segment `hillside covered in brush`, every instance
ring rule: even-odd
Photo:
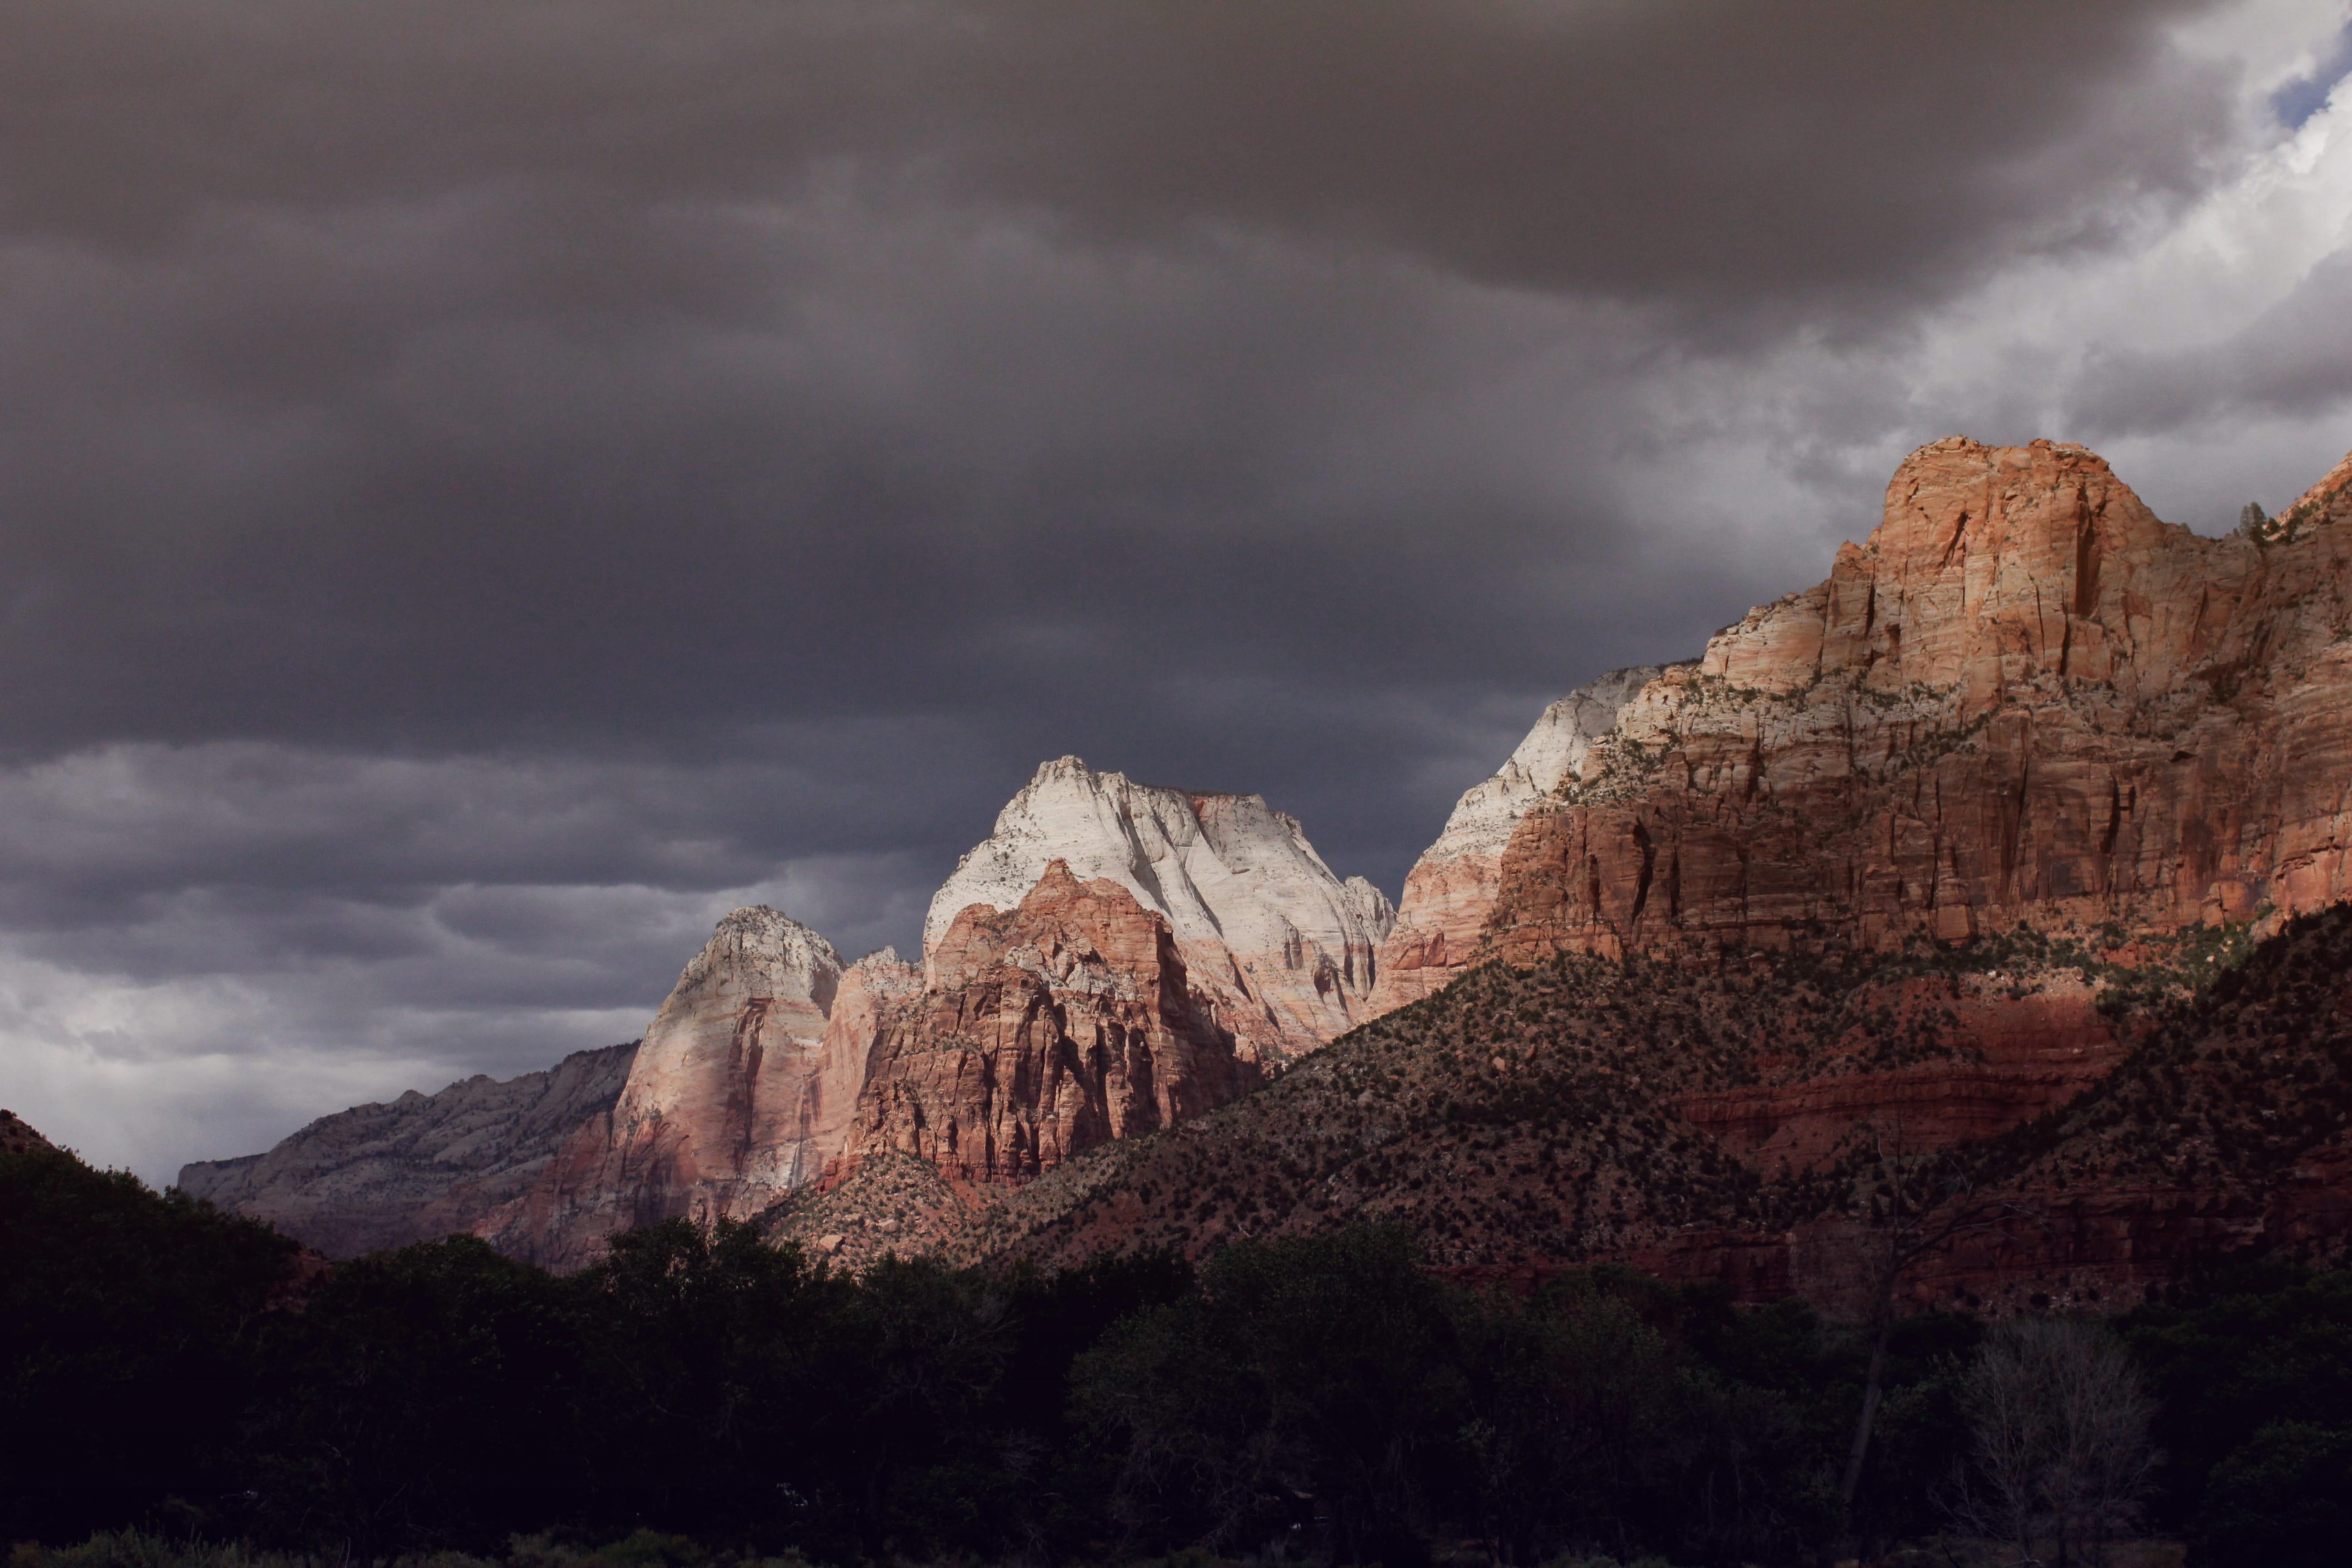
[[[1863,1289],[1873,1248],[1904,1203],[1916,1213],[1999,1202],[2021,1218],[2008,1226],[1969,1226],[1911,1270],[1923,1299],[2141,1298],[2207,1253],[2277,1244],[2317,1253],[2340,1245],[2341,1144],[2352,1097],[2352,1034],[2344,1022],[2352,908],[2299,919],[2258,945],[2239,927],[2115,946],[2032,932],[1884,956],[1800,950],[1693,964],[1560,954],[1526,969],[1493,964],[1339,1039],[1255,1095],[1160,1133],[1104,1147],[1016,1190],[955,1184],[915,1160],[881,1161],[772,1210],[767,1228],[848,1261],[936,1250],[964,1260],[1074,1261],[1099,1251],[1174,1247],[1199,1257],[1233,1239],[1318,1233],[1365,1217],[1402,1224],[1438,1268],[1538,1270],[1600,1260],[1631,1261],[1672,1278],[1722,1278],[1756,1299],[1799,1292],[1834,1305]]]

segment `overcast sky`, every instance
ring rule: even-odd
[[[2352,447],[2352,36],[2346,0],[1700,4],[1664,0],[698,0],[693,5],[404,0],[0,0],[0,1101],[91,1157],[167,1181],[183,1160],[254,1151],[326,1110],[635,1037],[720,912],[763,900],[818,927],[850,956],[888,942],[912,952],[929,894],[1042,758],[1071,752],[1155,783],[1258,792],[1300,818],[1329,863],[1395,891],[1458,793],[1496,766],[1546,701],[1610,667],[1687,655],[1751,605],[1822,579],[1838,540],[1866,535],[1894,463],[1942,435],[2089,442],[2168,519],[2219,532],[2249,498],[2276,509]]]

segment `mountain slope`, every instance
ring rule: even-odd
[[[413,1090],[388,1103],[368,1104],[320,1118],[263,1153],[184,1165],[175,1184],[191,1195],[267,1222],[319,1251],[339,1257],[472,1228],[478,1216],[519,1197],[535,1183],[583,1120],[608,1111],[623,1090],[639,1047],[635,1042],[574,1054],[550,1069],[499,1082],[481,1074],[427,1096]]]
[[[1721,1280],[1751,1300],[1800,1293],[1833,1310],[1865,1311],[1890,1228],[1884,1209],[1894,1183],[1929,1196],[1930,1220],[1998,1214],[2002,1223],[1964,1224],[1906,1268],[1897,1287],[1907,1303],[2070,1300],[2110,1306],[2145,1298],[2231,1248],[2283,1247],[2333,1259],[2352,1232],[2352,1173],[2344,1128],[2352,1110],[2351,907],[2296,921],[2250,952],[2244,932],[2197,933],[2116,957],[2031,932],[1886,956],[1823,950],[1756,955],[1706,966],[1562,953],[1528,969],[1489,964],[1437,995],[1352,1033],[1255,1096],[1150,1138],[1106,1147],[1003,1196],[892,1182],[794,1197],[768,1216],[773,1235],[816,1243],[845,1261],[930,1249],[961,1260],[1076,1261],[1098,1250],[1173,1247],[1198,1257],[1234,1237],[1312,1233],[1369,1216],[1405,1223],[1433,1266],[1492,1272],[1626,1261],[1675,1279]]]

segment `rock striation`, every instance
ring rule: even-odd
[[[1169,919],[1108,877],[1083,882],[1057,858],[1012,910],[967,903],[931,946],[925,988],[883,1025],[849,1144],[850,1162],[889,1152],[915,1155],[959,1181],[1013,1184],[1031,1179],[1101,1142],[1144,1134],[1229,1101],[1263,1079],[1260,1063],[1241,1054],[1214,1002],[1193,987]]]
[[[1428,995],[1470,965],[1492,956],[1486,934],[1500,884],[1504,856],[1520,822],[1569,782],[1579,778],[1595,743],[1613,732],[1618,716],[1633,697],[1669,667],[1636,666],[1612,671],[1551,704],[1498,772],[1462,795],[1440,836],[1410,871],[1397,914],[1378,955],[1378,977],[1368,1011],[1374,1016]]]
[[[1577,773],[1522,816],[1505,851],[1482,949],[1520,962],[1557,948],[1595,952],[1737,949],[1821,936],[1883,951],[1918,936],[1952,941],[2018,923],[2157,932],[2317,908],[2352,893],[2347,792],[2352,785],[2352,469],[2339,468],[2259,538],[2207,539],[2158,521],[2094,453],[2051,441],[1996,448],[1955,437],[1913,453],[1892,479],[1881,524],[1865,543],[1843,547],[1826,583],[1759,608],[1714,637],[1697,663],[1664,669],[1627,700]],[[1400,929],[1444,924],[1434,878],[1409,890]]]
[[[483,1217],[516,1202],[537,1183],[583,1120],[604,1114],[619,1097],[639,1047],[633,1042],[574,1054],[550,1069],[500,1081],[480,1074],[428,1096],[413,1089],[389,1103],[362,1105],[317,1120],[264,1153],[184,1165],[175,1184],[189,1194],[268,1222],[321,1253],[339,1258],[476,1228]]]
[[[991,837],[966,855],[930,903],[925,931],[927,973],[937,980],[936,953],[961,912],[974,905],[1003,912],[1019,907],[1056,860],[1078,881],[1109,879],[1167,922],[1194,986],[1211,998],[1244,1058],[1274,1068],[1370,1016],[1379,948],[1394,918],[1386,897],[1360,877],[1341,881],[1322,861],[1294,818],[1268,808],[1261,796],[1188,792],[1143,784],[1067,756],[1045,763],[1002,811]]]

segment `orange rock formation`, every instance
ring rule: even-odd
[[[1576,776],[1523,818],[1510,842],[1478,956],[1782,944],[1801,933],[1885,949],[1918,933],[1949,940],[2022,922],[2155,931],[2316,908],[2351,893],[2352,658],[2352,530],[2332,525],[2352,515],[2352,458],[2284,515],[2277,540],[2207,539],[2158,521],[2103,460],[2078,446],[1988,447],[1954,437],[1915,452],[1888,487],[1885,520],[1864,545],[1842,548],[1828,582],[1758,609],[1712,639],[1698,664],[1670,668],[1631,699]]]
[[[1213,1005],[1192,988],[1169,921],[1108,879],[1082,883],[1057,859],[1015,909],[1001,912],[980,903],[964,908],[930,953],[931,984],[878,1027],[872,1068],[848,1142],[849,1163],[883,1151],[915,1154],[961,1181],[1023,1182],[1107,1140],[1139,1135],[1227,1101],[1260,1081],[1258,1065],[1236,1056],[1234,1033],[1220,1022]]]

